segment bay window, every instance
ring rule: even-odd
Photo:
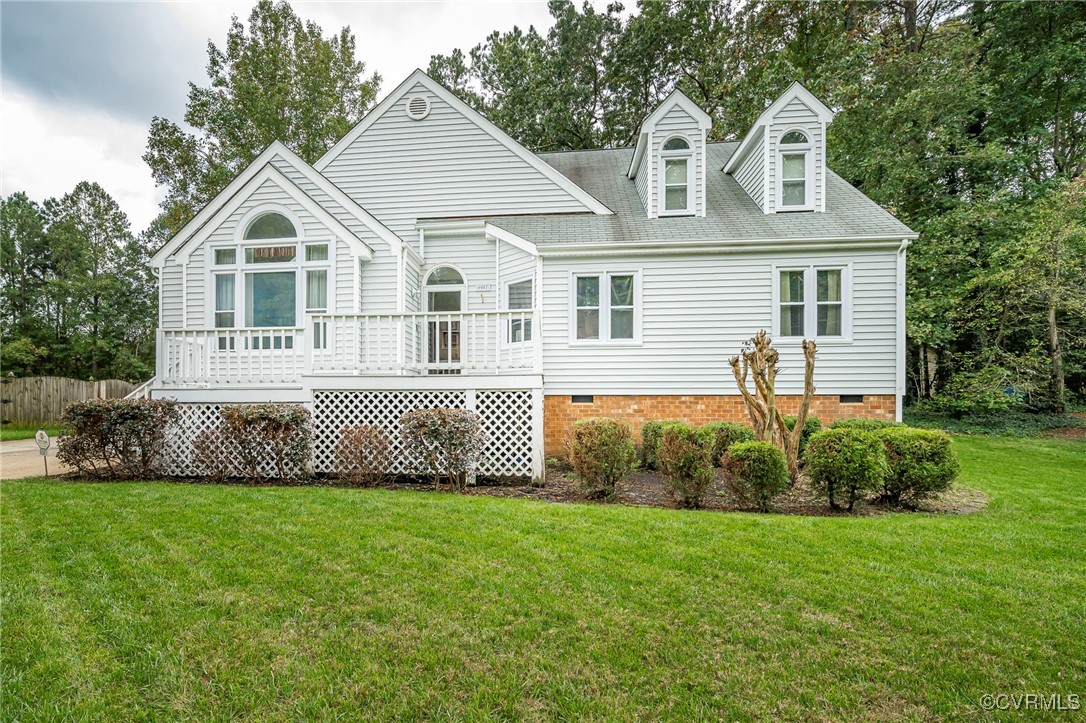
[[[630,272],[609,272],[594,274],[574,274],[573,279],[573,317],[570,322],[573,328],[572,341],[635,342],[640,338],[639,323],[640,319],[638,274]]]
[[[851,334],[848,285],[849,281],[849,267],[808,266],[804,267],[778,269],[775,290],[776,329],[780,338],[849,339]]]

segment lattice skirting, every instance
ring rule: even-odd
[[[481,477],[502,478],[529,478],[533,476],[533,458],[542,456],[542,434],[533,435],[533,404],[542,405],[542,395],[528,390],[478,390],[338,391],[314,391],[311,408],[314,439],[312,463],[315,473],[332,473],[335,465],[335,449],[342,427],[359,424],[377,424],[391,435],[395,462],[391,474],[413,475],[421,472],[406,454],[398,434],[399,419],[404,413],[415,410],[442,407],[471,409],[479,413],[488,438],[477,473]],[[164,457],[164,472],[177,476],[200,476],[206,473],[193,454],[193,442],[201,432],[215,427],[219,422],[221,404],[184,403],[179,405],[181,423],[168,436]],[[270,464],[263,473],[275,476]]]

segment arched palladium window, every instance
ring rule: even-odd
[[[685,138],[678,136],[666,139],[661,148],[660,180],[661,213],[665,215],[683,215],[693,211],[693,202],[691,146]]]
[[[813,210],[813,202],[811,170],[812,170],[811,155],[812,146],[808,135],[798,130],[792,130],[785,133],[780,140],[779,158],[780,180],[778,188],[778,210]]]
[[[260,215],[250,223],[243,236],[244,240],[280,239],[287,238],[295,238],[299,235],[293,224],[287,217],[280,213],[272,211]]]
[[[426,281],[426,285],[462,285],[464,282],[460,273],[452,267],[440,267],[431,272]]]

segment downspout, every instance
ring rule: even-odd
[[[903,239],[898,249],[897,272],[896,335],[896,393],[895,416],[896,421],[901,422],[903,417],[903,400],[905,389],[906,334],[905,330],[906,316],[905,312],[906,296],[905,280],[906,276],[906,255],[910,240]]]

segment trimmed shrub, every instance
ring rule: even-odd
[[[665,476],[676,499],[683,506],[690,509],[698,508],[709,486],[715,478],[715,471],[712,464],[711,446],[704,446],[699,443],[698,431],[687,425],[672,424],[665,427],[658,451],[658,459],[661,471]]]
[[[804,455],[805,468],[815,487],[828,501],[832,508],[852,510],[856,502],[881,489],[889,470],[885,448],[876,434],[858,429],[843,428],[831,429],[812,435]]]
[[[641,431],[641,458],[642,466],[649,469],[659,469],[658,450],[665,428],[671,425],[686,425],[681,420],[651,420],[643,424]]]
[[[852,429],[872,432],[888,428],[905,426],[904,424],[888,420],[869,418],[849,418],[837,420],[830,425],[829,429]]]
[[[885,446],[888,458],[889,472],[885,479],[880,499],[888,503],[914,506],[919,502],[939,495],[948,490],[958,473],[960,465],[951,445],[951,438],[946,432],[902,427],[882,429],[876,433]]]
[[[60,461],[74,468],[81,476],[106,480],[141,479],[152,478],[160,474],[160,466],[167,430],[178,422],[180,415],[176,402],[168,400],[150,400],[106,399],[84,401],[71,404],[65,409],[59,421],[67,431],[59,439],[57,455]]]
[[[808,415],[804,422],[804,428],[801,434],[798,452],[802,456],[808,442],[812,435],[822,431],[823,427],[821,420],[817,417]],[[786,426],[789,431],[793,430],[797,420],[797,416],[793,415],[788,415],[783,418]]]
[[[229,453],[236,454],[236,460],[227,458],[227,466],[254,482],[266,482],[273,478],[283,482],[292,482],[307,477],[312,435],[308,410],[298,404],[231,404],[221,408],[222,428]]]
[[[362,424],[341,428],[336,450],[337,472],[353,484],[360,486],[374,486],[380,483],[387,474],[392,462],[391,445],[391,437],[384,429],[376,425]]]
[[[601,417],[582,419],[573,424],[566,441],[567,453],[571,464],[581,484],[582,491],[586,496],[596,498],[610,498],[614,496],[617,483],[627,476],[636,466],[637,452],[629,425],[618,419]]]
[[[231,437],[226,434],[221,424],[198,433],[192,444],[194,459],[199,467],[204,470],[204,481],[211,483],[220,484],[237,473],[231,466],[238,461],[238,451]]]
[[[783,452],[775,445],[768,442],[751,440],[732,445],[722,462],[727,474],[727,486],[737,499],[745,504],[754,506],[763,511],[770,511],[772,499],[789,489],[790,481],[786,460]]]
[[[708,450],[713,464],[721,467],[723,457],[731,446],[737,443],[754,440],[753,428],[745,424],[730,422],[711,422],[697,428],[698,443]]]
[[[424,472],[433,476],[436,488],[440,486],[441,478],[446,478],[454,491],[464,491],[468,485],[474,485],[477,465],[487,440],[479,414],[469,410],[446,408],[414,410],[405,414],[400,418],[400,434],[408,453],[421,467]]]

